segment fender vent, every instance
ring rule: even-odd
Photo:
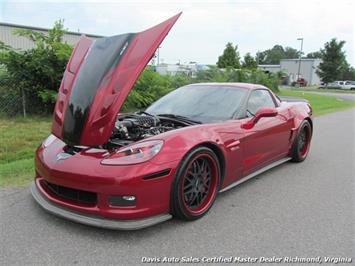
[[[171,169],[167,169],[151,174],[147,175],[142,178],[145,180],[152,179],[168,175],[169,174],[170,174]]]

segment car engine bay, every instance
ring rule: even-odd
[[[118,117],[110,139],[105,148],[112,149],[122,147],[134,142],[156,135],[169,131],[191,125],[193,124],[186,121],[171,117],[159,116],[153,115],[143,112],[140,113],[136,113],[120,114]]]

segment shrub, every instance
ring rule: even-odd
[[[52,29],[48,30],[48,35],[30,30],[17,30],[15,34],[28,38],[34,42],[35,47],[25,51],[16,50],[1,43],[0,46],[0,64],[5,67],[11,87],[8,88],[15,94],[21,94],[21,89],[25,92],[27,103],[27,107],[30,113],[45,113],[52,112],[54,105],[56,96],[64,70],[72,50],[71,46],[62,42],[62,38],[65,32],[62,21],[57,21]]]

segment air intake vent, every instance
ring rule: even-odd
[[[60,198],[61,198],[73,201],[79,203],[83,204],[96,205],[97,201],[97,194],[93,192],[91,192],[80,190],[75,189],[61,186],[45,181],[43,181],[43,182],[48,189],[54,194]]]

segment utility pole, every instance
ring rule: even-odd
[[[157,49],[157,66],[159,66],[160,62],[160,50],[161,46],[160,45]]]
[[[298,73],[296,83],[297,84],[299,85],[300,74],[301,64],[302,53],[303,45],[303,38],[297,38],[298,41],[301,41],[301,46],[299,60]]]
[[[22,87],[21,91],[22,93],[22,106],[23,112],[23,116],[25,119],[27,115],[26,110],[26,98],[25,91]]]

